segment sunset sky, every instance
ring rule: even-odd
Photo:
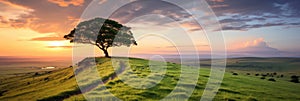
[[[287,57],[300,57],[300,5],[300,0],[206,0],[217,17],[222,27],[227,51],[229,56],[248,56]],[[69,33],[76,25],[81,20],[85,20],[85,18],[80,18],[92,0],[0,0],[0,33],[1,37],[0,44],[0,56],[14,56],[29,57],[33,56],[54,57],[72,57],[72,45],[67,40],[63,39],[64,35]],[[210,48],[210,44],[205,35],[211,33],[216,33],[222,31],[218,29],[207,30],[205,34],[202,28],[197,24],[189,20],[190,16],[181,10],[168,5],[163,2],[153,0],[149,0],[144,2],[136,2],[124,7],[119,11],[113,14],[110,18],[132,28],[132,31],[139,45],[131,47],[131,54],[136,55],[159,54],[171,55],[178,54],[176,48],[180,47],[184,49],[182,54],[188,54],[191,49],[196,48],[199,54],[209,54]],[[188,10],[197,13],[197,5],[194,5],[193,2],[178,0],[181,4],[190,7]],[[101,6],[108,2],[108,0],[98,0],[95,5]],[[106,13],[101,11],[111,10],[107,7],[102,7],[103,9],[99,11],[95,11],[95,13]],[[167,36],[166,38],[154,36],[161,35]],[[209,23],[204,17],[201,21]],[[102,54],[102,51],[97,51],[97,54]],[[190,38],[189,43],[185,38]],[[91,18],[96,17],[91,14]],[[161,17],[159,14],[166,15]],[[177,43],[174,47],[174,42]]]

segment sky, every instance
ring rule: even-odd
[[[141,1],[129,0],[93,0],[0,0],[0,34],[1,38],[0,43],[0,56],[38,57],[72,57],[72,44],[62,37],[67,34],[81,21],[97,17],[105,17],[105,15],[113,13],[107,17],[130,27],[138,44],[139,45],[130,47],[130,55],[142,57],[148,55],[192,55],[195,50],[199,54],[205,56],[209,55],[212,49],[212,44],[214,43],[226,46],[226,52],[229,57],[241,56],[244,57],[248,56],[267,57],[300,57],[300,51],[299,43],[300,37],[300,0],[206,0],[210,8],[214,12],[209,12],[202,6],[198,4],[197,0],[181,1],[183,0],[172,0],[177,2],[177,5],[157,0],[145,0]],[[224,41],[211,39],[207,36],[223,33],[223,37]],[[109,49],[112,55],[116,55],[122,51],[122,47],[113,47]],[[131,3],[121,7],[121,9],[114,7],[115,2],[131,2]],[[95,55],[103,55],[99,49],[95,48]],[[215,14],[217,22],[212,18]],[[176,6],[180,4],[183,8]],[[219,28],[214,26],[219,24]],[[216,51],[222,51],[217,48]]]

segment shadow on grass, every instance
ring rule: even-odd
[[[38,101],[62,101],[66,98],[68,98],[74,95],[81,94],[81,92],[79,88],[77,88],[75,89],[70,91],[66,91],[54,96],[52,96],[45,98],[37,100]]]

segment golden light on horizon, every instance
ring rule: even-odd
[[[65,43],[62,41],[52,41],[47,43],[49,47],[50,46],[57,47],[65,46]]]
[[[45,43],[46,45],[44,46],[47,46],[47,50],[62,51],[65,49],[70,49],[72,46],[71,47],[69,41],[50,41]]]

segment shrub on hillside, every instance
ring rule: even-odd
[[[3,93],[7,92],[9,90],[2,90],[4,91],[0,90],[0,96],[3,96]]]
[[[265,76],[263,76],[259,79],[265,79]]]
[[[238,75],[238,73],[234,73],[231,75]]]
[[[255,76],[259,76],[259,74],[255,74]]]
[[[49,81],[49,78],[47,77],[43,79],[45,80],[43,81]]]
[[[34,75],[34,76],[38,76],[39,74],[37,71]]]
[[[273,81],[273,82],[277,81],[273,78],[269,78],[271,79],[268,79],[268,81]]]
[[[246,75],[250,75],[250,73],[246,73]]]
[[[260,74],[265,77],[265,76],[269,76],[266,74]]]
[[[295,83],[299,83],[299,76],[293,75],[292,77],[291,75],[291,80],[290,81]]]

